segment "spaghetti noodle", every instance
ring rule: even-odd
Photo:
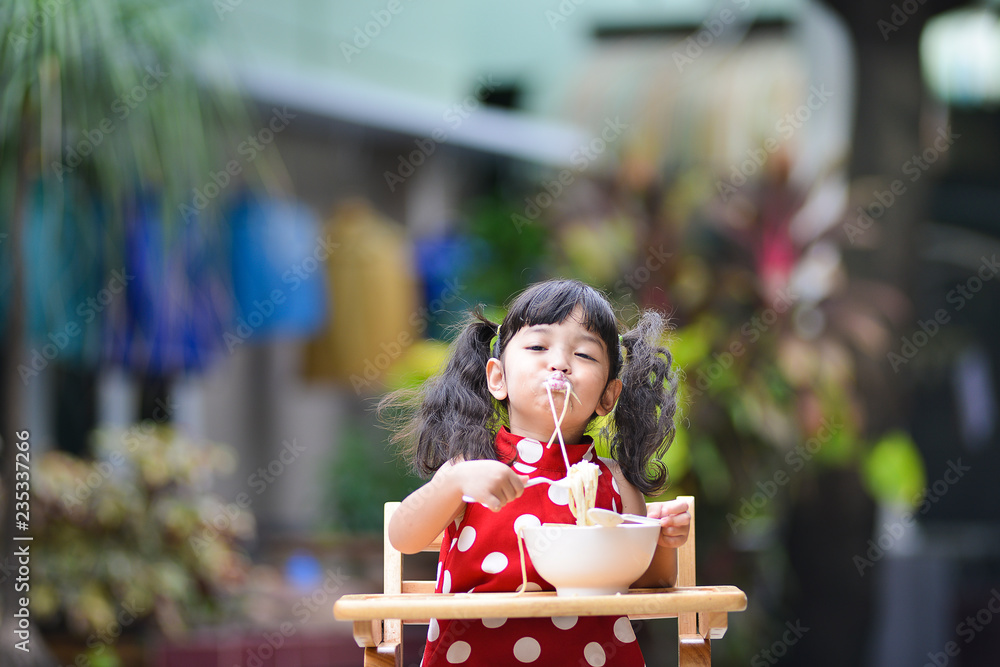
[[[576,520],[577,525],[594,525],[587,515],[588,511],[596,506],[596,498],[600,468],[595,464],[588,461],[580,461],[569,468],[567,479],[569,483],[569,508]]]

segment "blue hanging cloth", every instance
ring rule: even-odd
[[[115,312],[115,324],[108,337],[106,349],[110,361],[150,377],[164,377],[203,370],[224,352],[223,341],[228,330],[232,311],[231,289],[228,283],[228,259],[218,226],[206,223],[196,218],[186,223],[179,217],[168,226],[164,224],[159,197],[147,194],[138,196],[126,206],[125,233],[125,264],[126,296],[122,308]]]
[[[76,180],[68,177],[61,183],[40,180],[31,187],[22,239],[26,327],[29,362],[32,370],[39,371],[52,362],[92,367],[97,365],[100,357],[102,314],[109,304],[121,296],[124,287],[109,266],[104,268],[102,253],[103,234],[96,204],[88,191]]]
[[[444,338],[449,329],[463,320],[467,302],[475,302],[475,296],[467,292],[466,279],[472,274],[477,259],[481,256],[473,239],[457,234],[426,237],[415,241],[415,266],[423,286],[423,298],[427,308],[428,326],[427,337]]]
[[[229,349],[247,340],[258,342],[282,336],[308,337],[318,332],[327,321],[327,273],[325,267],[335,250],[333,242],[321,234],[319,221],[307,207],[294,201],[254,196],[248,193],[241,198],[230,215],[233,289],[235,306],[234,336],[226,336],[226,344]]]

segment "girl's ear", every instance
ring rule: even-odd
[[[595,411],[598,416],[604,416],[611,412],[615,405],[619,397],[622,390],[622,381],[616,378],[609,383],[604,392]]]
[[[499,401],[504,401],[507,397],[507,391],[505,378],[502,364],[498,358],[489,358],[486,369],[488,387],[492,396]]]

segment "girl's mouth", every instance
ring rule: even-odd
[[[571,392],[572,390],[571,383],[565,374],[561,371],[556,371],[543,381],[543,388],[553,392]]]
[[[561,429],[561,425],[569,407],[571,397],[575,396],[569,378],[561,371],[554,371],[541,383],[546,393],[554,421],[554,430],[546,447],[550,446],[557,436],[558,437],[565,465],[568,472],[570,466]],[[552,395],[554,391],[564,393],[564,399],[562,413],[558,415]]]

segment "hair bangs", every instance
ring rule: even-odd
[[[571,316],[579,306],[581,313],[581,324],[588,330],[598,335],[604,342],[611,361],[611,374],[609,379],[616,377],[619,365],[618,344],[619,329],[616,318],[608,300],[594,288],[576,280],[556,280],[536,284],[524,291],[511,305],[503,323],[499,346],[502,351],[511,337],[523,327],[561,323]]]

